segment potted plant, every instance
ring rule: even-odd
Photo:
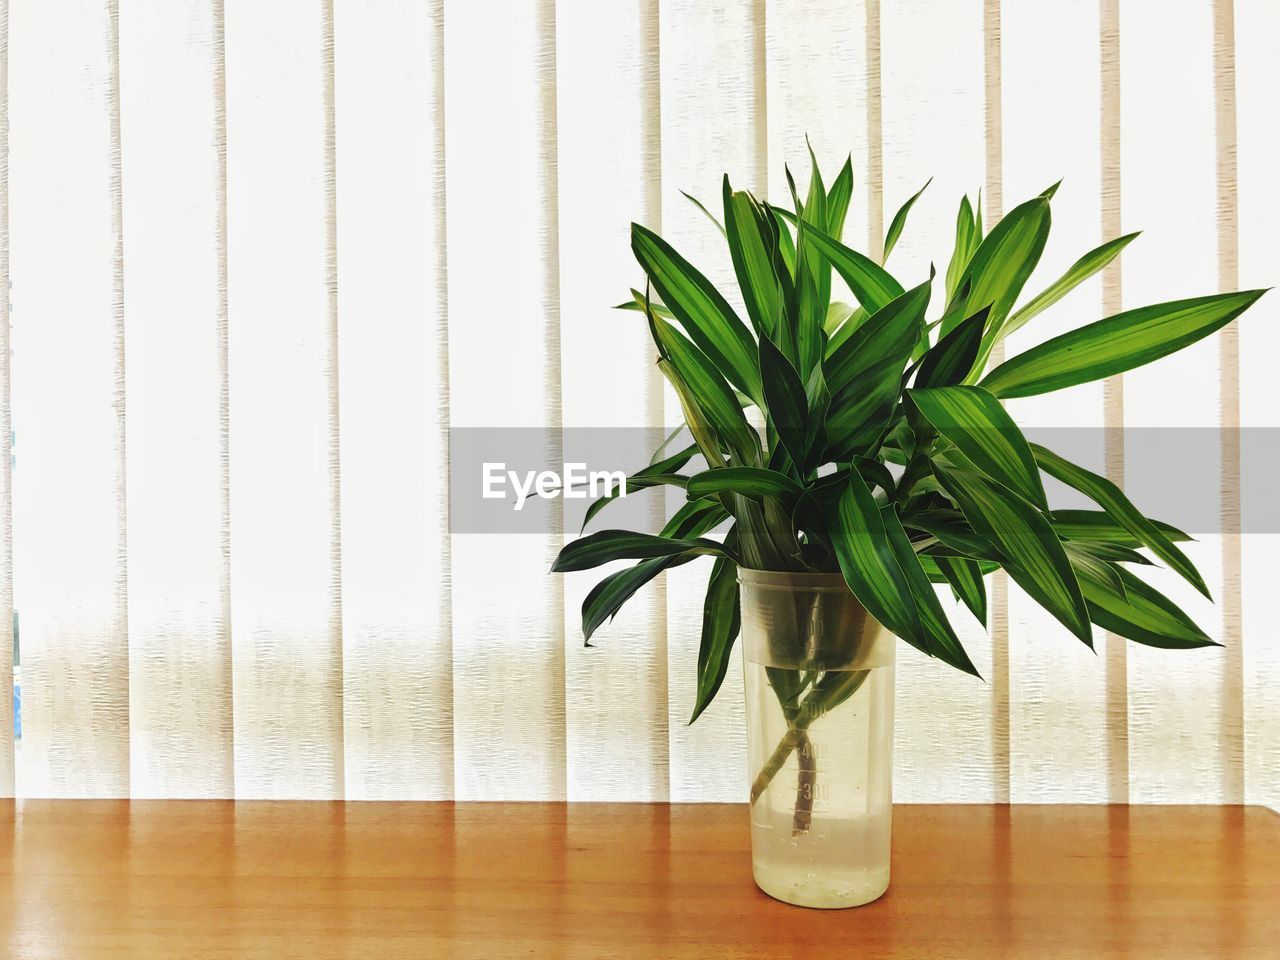
[[[1226,293],[1138,308],[1087,324],[992,366],[995,346],[1114,259],[1135,235],[1114,238],[1086,254],[1043,292],[1018,305],[1049,235],[1054,187],[1012,209],[989,233],[965,197],[945,278],[921,277],[910,288],[840,239],[853,185],[848,161],[828,189],[815,162],[803,202],[788,171],[791,206],[769,205],[723,181],[723,230],[747,317],[657,233],[633,224],[631,245],[648,282],[626,306],[647,318],[662,372],[681,403],[685,423],[627,483],[628,492],[662,484],[683,487],[688,497],[658,535],[605,529],[565,545],[552,569],[572,572],[623,559],[637,562],[604,578],[583,602],[583,629],[587,638],[650,579],[699,555],[715,557],[706,593],[693,720],[709,706],[725,676],[731,649],[740,631],[744,642],[754,877],[764,892],[790,903],[820,907],[854,906],[880,897],[889,881],[894,637],[960,670],[977,675],[933,586],[942,583],[985,624],[984,576],[999,568],[1085,644],[1092,644],[1091,624],[1143,644],[1180,650],[1214,643],[1180,608],[1133,573],[1155,559],[1208,595],[1203,579],[1176,543],[1187,535],[1143,515],[1110,481],[1027,441],[1001,403],[1103,378],[1162,358],[1223,328],[1252,304],[1263,291]],[[1056,478],[1093,500],[1098,510],[1053,511],[1046,500],[1041,473]],[[886,258],[902,230],[915,196],[894,216],[883,245]],[[857,303],[832,302],[833,268]],[[671,452],[686,429],[693,442]],[[610,501],[592,503],[588,522]]]

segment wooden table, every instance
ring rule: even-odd
[[[1280,815],[1258,808],[898,806],[895,812],[893,882],[885,898],[861,909],[827,912],[788,907],[761,894],[751,882],[745,808],[733,806],[55,801],[0,801],[0,956],[19,958],[169,957],[568,958],[927,958],[1280,958]]]

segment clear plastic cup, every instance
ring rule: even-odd
[[[753,873],[757,886],[772,897],[796,905],[824,908],[853,907],[877,899],[889,884],[895,637],[871,617],[848,589],[840,575],[759,571],[739,568],[750,774]]]

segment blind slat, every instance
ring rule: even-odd
[[[0,0],[0,619],[0,717],[0,797],[15,796],[14,743],[14,676],[12,498],[12,443],[11,392],[9,291],[10,287],[9,232],[9,106],[8,83],[9,49],[9,19],[8,0]]]
[[[47,5],[24,5],[11,12],[11,72],[23,81],[11,86],[10,178],[22,186],[11,194],[13,341],[13,422],[19,459],[14,488],[15,595],[20,609],[24,701],[21,791],[28,796],[124,796],[129,790],[128,672],[124,599],[120,408],[123,372],[118,354],[122,320],[116,257],[119,235],[115,120],[118,116],[114,5],[85,3],[70,16]]]
[[[236,795],[245,798],[336,798],[343,792],[342,673],[338,583],[333,557],[334,507],[330,474],[338,453],[331,423],[331,405],[336,388],[329,293],[329,206],[325,147],[327,66],[325,6],[233,0],[226,4],[232,618]]]
[[[1244,663],[1245,802],[1280,806],[1280,710],[1276,706],[1275,690],[1280,689],[1280,627],[1275,616],[1274,589],[1280,578],[1280,535],[1259,533],[1267,508],[1274,512],[1272,460],[1259,440],[1261,428],[1280,429],[1280,404],[1276,403],[1274,357],[1280,354],[1280,301],[1273,292],[1262,298],[1240,326],[1241,412],[1244,440],[1241,475],[1243,502],[1242,584]],[[1240,284],[1251,289],[1276,283],[1276,252],[1280,247],[1280,186],[1274,174],[1280,162],[1280,134],[1271,118],[1280,95],[1280,59],[1275,57],[1274,38],[1280,35],[1280,6],[1261,0],[1236,0],[1236,79],[1238,122]]]
[[[1002,23],[1004,201],[1007,209],[1037,195],[1056,179],[1064,180],[1054,201],[1052,231],[1039,266],[1025,286],[1024,303],[1060,276],[1079,256],[1101,243],[1099,155],[1100,78],[1097,3],[1075,2],[1061,22],[1045,18],[1034,3],[1003,0]],[[1106,801],[1107,797],[1107,744],[1105,663],[1020,590],[1012,587],[1009,594],[1010,712],[1010,796],[1014,802]],[[1103,472],[1103,386],[1096,383],[1008,403],[1008,410],[1028,432],[1054,430],[1040,435],[1048,445],[1099,474]],[[1015,355],[1048,338],[1102,316],[1101,281],[1095,278],[1006,340],[1008,357]],[[1095,631],[1095,647],[1101,649],[1102,631]]]
[[[1215,161],[1211,7],[1207,3],[1171,20],[1161,3],[1126,4],[1121,10],[1121,203],[1125,230],[1141,228],[1145,234],[1124,255],[1123,304],[1133,306],[1203,294],[1217,289]],[[1225,769],[1219,723],[1225,695],[1222,653],[1214,648],[1174,657],[1162,651],[1131,644],[1129,651],[1130,798],[1135,802],[1212,802],[1224,800]],[[1125,374],[1126,491],[1136,503],[1151,502],[1168,484],[1171,464],[1141,455],[1142,438],[1153,429],[1181,430],[1188,443],[1200,438],[1196,460],[1216,460],[1216,443],[1203,441],[1219,425],[1218,344],[1212,337],[1171,357]],[[1146,578],[1186,610],[1214,639],[1221,639],[1221,612],[1169,571],[1161,570]],[[1220,534],[1210,533],[1185,546],[1215,597],[1222,597]],[[1197,499],[1217,497],[1200,481],[1194,485]]]
[[[125,249],[128,281],[125,326],[128,426],[129,642],[131,794],[140,797],[223,797],[233,792],[230,651],[224,547],[224,440],[222,355],[226,333],[222,294],[225,238],[219,200],[223,184],[219,145],[224,133],[218,122],[220,13],[201,0],[180,4],[148,0],[127,5],[121,16],[123,182]]]
[[[690,0],[668,3],[661,3],[662,235],[727,294],[745,319],[727,248],[717,229],[679,193],[687,190],[714,211],[720,208],[721,177],[727,171],[734,184],[763,194],[767,186],[767,134],[762,72],[764,65],[763,4],[748,1],[723,4],[720,9]],[[701,559],[667,572],[668,657],[671,800],[676,801],[740,801],[745,787],[745,729],[741,651],[736,647],[717,701],[691,726],[687,724],[693,708],[703,600],[712,563]],[[679,406],[668,392],[668,421],[682,422]]]
[[[339,290],[342,453],[345,771],[348,799],[447,799],[453,792],[452,660],[449,615],[447,388],[447,331],[445,314],[442,54],[444,40],[441,3],[337,0],[336,49],[338,148]]]
[[[556,280],[555,63],[555,22],[548,2],[511,5],[497,18],[484,5],[452,0],[446,4],[446,102],[450,380],[450,410],[457,448],[460,430],[491,428],[498,460],[541,456],[542,463],[509,464],[510,469],[537,470],[559,459],[560,426],[559,299]],[[454,517],[452,545],[455,790],[460,799],[564,799],[566,789],[563,582],[545,573],[562,541],[554,507],[520,533],[482,533],[464,517]],[[474,492],[481,479],[473,458],[468,470],[453,477]],[[502,64],[501,81],[495,80],[494,64]]]
[[[890,261],[890,267],[908,288],[927,279],[930,262],[944,274],[959,198],[967,192],[972,199],[985,181],[983,3],[979,0],[967,0],[942,6],[922,1],[881,4],[885,223],[900,204],[932,176],[932,184],[916,206]],[[897,712],[895,754],[895,798],[910,802],[934,798],[939,783],[948,783],[948,794],[960,802],[994,801],[997,776],[993,721],[993,685],[980,683],[901,644],[897,661]],[[991,642],[985,630],[944,591],[940,594],[959,636],[984,678],[992,676]],[[939,277],[933,294],[938,301],[945,297]]]
[[[646,140],[658,134],[644,122],[658,89],[644,77],[658,51],[644,21],[655,6],[646,0],[583,0],[559,5],[557,13],[557,128],[559,144],[559,230],[563,409],[567,457],[601,470],[606,449],[619,449],[619,460],[608,466],[634,471],[647,463],[646,427],[661,428],[660,420],[649,421],[648,400],[656,357],[643,316],[612,311],[641,276],[629,248],[629,223],[634,220],[653,226],[657,208],[649,203],[659,174],[656,151],[646,152]],[[565,576],[565,653],[568,798],[572,800],[666,800],[668,795],[667,664],[664,591],[652,582],[594,635],[591,650],[582,644],[581,604],[590,589],[606,574],[629,563]],[[636,495],[650,513],[662,505],[661,489]],[[607,511],[593,522],[592,531],[618,526]],[[627,515],[645,517],[643,509]]]

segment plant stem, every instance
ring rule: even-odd
[[[768,760],[758,773],[751,787],[750,803],[754,804],[769,786],[792,753],[809,741],[807,730],[816,719],[845,701],[857,691],[869,676],[870,670],[840,672],[830,685],[823,686],[832,674],[828,673],[803,702],[789,723],[788,728]],[[803,757],[797,793],[796,813],[793,819],[793,828],[802,816],[801,806],[807,803],[811,819],[812,787],[816,779],[816,761],[810,748],[811,769],[806,777]],[[809,798],[803,797],[803,785],[807,781],[811,788]]]
[[[794,750],[799,746],[801,737],[807,736],[803,728],[795,725],[789,727],[767,762],[758,773],[752,785],[750,801],[753,805],[767,788]]]
[[[800,743],[797,748],[798,769],[797,778],[797,793],[793,816],[793,837],[807,832],[811,827],[813,806],[816,789],[817,770],[816,757],[812,742],[806,732],[802,731]]]

